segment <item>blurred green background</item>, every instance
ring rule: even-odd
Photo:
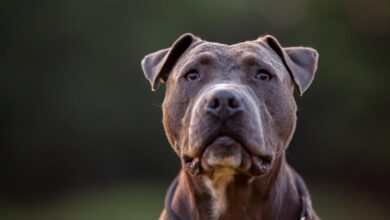
[[[0,110],[2,131],[0,137],[0,220],[24,219],[57,219],[61,220],[102,219],[118,220],[127,219],[156,219],[162,207],[165,190],[179,169],[179,161],[167,143],[161,124],[161,104],[164,92],[164,86],[153,94],[140,68],[140,62],[145,54],[170,46],[177,37],[186,32],[191,32],[207,40],[230,44],[253,39],[265,34],[273,34],[285,46],[305,45],[316,48],[320,54],[319,67],[315,81],[303,97],[296,97],[299,106],[297,130],[287,154],[288,162],[302,174],[312,193],[314,207],[323,219],[390,219],[390,85],[390,2],[383,0],[324,0],[320,1],[298,0],[257,1],[253,0],[144,1],[124,0],[9,1],[0,3]]]

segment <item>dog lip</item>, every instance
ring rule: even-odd
[[[238,135],[223,133],[221,133],[214,136],[207,141],[202,148],[200,155],[204,155],[203,154],[207,148],[219,139],[222,138],[228,138],[232,140],[241,146],[248,155],[255,156],[260,156],[262,155],[257,155],[250,150],[249,149],[246,145],[244,140]]]
[[[210,135],[203,140],[199,145],[192,147],[191,151],[186,153],[181,156],[183,160],[185,163],[189,163],[195,158],[201,158],[208,147],[214,143],[218,138],[224,137],[228,137],[232,139],[240,145],[241,147],[248,155],[256,157],[260,157],[267,156],[260,152],[256,152],[250,149],[254,149],[257,148],[253,146],[249,146],[248,144],[240,134],[233,132],[219,132]]]
[[[240,168],[241,172],[245,173],[249,175],[257,176],[261,176],[267,173],[271,169],[273,165],[274,157],[271,155],[265,153],[255,152],[248,146],[246,142],[241,135],[234,133],[216,133],[218,134],[208,136],[199,147],[197,151],[194,151],[192,155],[190,154],[183,154],[182,159],[184,163],[184,167],[190,174],[195,175],[200,175],[204,174],[204,168],[201,162],[205,152],[210,146],[215,145],[219,145],[228,147],[237,144],[249,157],[250,163],[249,167],[245,168]]]
[[[265,174],[272,168],[273,164],[273,159],[274,159],[272,155],[264,154],[257,154],[252,151],[244,144],[246,140],[243,140],[241,136],[237,135],[237,136],[229,134],[220,134],[210,139],[210,143],[205,146],[201,155],[200,158],[202,158],[204,153],[210,146],[215,145],[220,145],[223,147],[229,147],[236,144],[240,146],[245,153],[249,156],[250,163],[249,167],[245,168],[243,167],[237,169],[249,175],[257,176],[261,176]]]
[[[231,135],[223,134],[219,134],[217,135],[216,135],[210,138],[206,141],[202,147],[201,155],[203,155],[204,151],[211,145],[215,142],[219,140],[218,139],[224,138],[228,138],[241,145],[242,145],[242,143],[238,141],[233,137]]]
[[[220,135],[216,137],[207,147],[213,144],[227,144],[225,143],[223,142],[234,142],[240,144],[241,144],[241,143],[231,136],[227,135]]]

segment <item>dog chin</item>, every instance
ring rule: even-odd
[[[212,174],[221,170],[226,171],[231,174],[244,174],[250,176],[261,176],[267,173],[272,168],[273,160],[273,155],[261,155],[259,156],[248,151],[245,145],[230,136],[224,135],[218,137],[206,146],[202,154],[198,156],[183,156],[184,168],[191,175],[204,175]]]
[[[207,170],[209,170],[221,168],[235,170],[242,169],[245,162],[248,158],[242,145],[231,137],[227,136],[222,136],[215,139],[205,150],[202,156],[202,166]]]

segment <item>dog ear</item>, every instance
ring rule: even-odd
[[[310,85],[314,77],[317,68],[318,58],[318,53],[315,49],[307,47],[291,47],[283,48],[277,40],[277,39],[272,36],[268,35],[262,38],[281,58],[286,67],[290,74],[295,84],[299,91],[299,94],[302,95]]]
[[[156,52],[146,55],[141,62],[142,68],[146,78],[148,79],[152,86],[152,90],[155,91],[159,85],[159,81],[166,83],[169,74],[172,69],[180,57],[192,44],[200,39],[189,33],[186,33],[179,37],[170,48],[160,50]]]

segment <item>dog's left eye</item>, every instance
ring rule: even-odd
[[[258,70],[257,73],[256,73],[254,78],[257,79],[259,79],[265,81],[271,80],[273,76],[267,71],[265,70]]]
[[[197,80],[200,76],[199,72],[196,70],[191,70],[187,72],[184,76],[184,78],[188,81],[190,81]]]

